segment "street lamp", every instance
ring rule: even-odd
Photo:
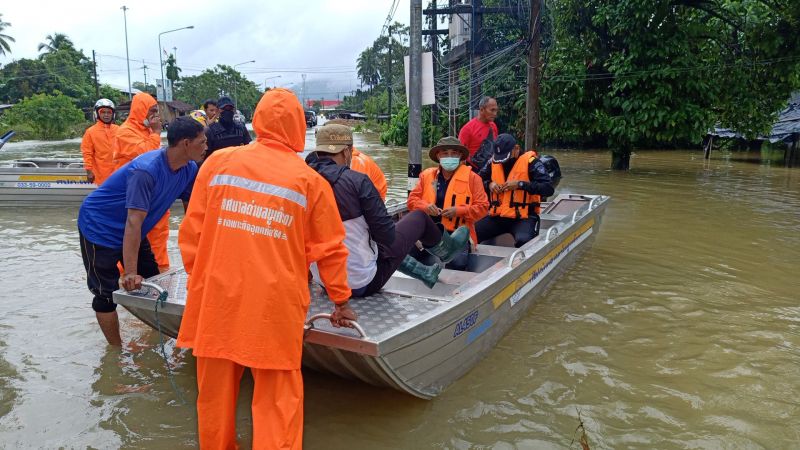
[[[264,83],[264,91],[266,91],[267,87],[267,80],[272,79],[279,78],[283,77],[280,75],[276,75],[278,76],[274,76],[265,78]]]
[[[237,77],[234,77],[234,104],[236,109],[238,109],[238,84]],[[255,63],[255,60],[251,60],[247,61],[235,64],[231,67],[235,70],[236,67],[242,65],[251,63]]]
[[[124,22],[125,39],[126,49],[126,60],[127,66],[128,84],[129,100],[132,100],[131,78],[130,75],[130,64],[128,48],[127,23],[127,18],[126,13],[129,8],[123,5],[121,8],[123,10]]]
[[[174,29],[165,31],[158,34],[159,53],[159,57],[161,69],[162,83],[162,90],[164,101],[166,101],[166,81],[164,75],[164,65],[162,55],[163,50],[161,44],[161,35],[185,29],[192,29],[195,27],[193,26],[188,26]]]

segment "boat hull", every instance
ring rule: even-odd
[[[87,195],[96,189],[96,185],[87,180],[86,173],[80,160],[42,160],[9,161],[0,166],[0,206],[49,206],[72,205],[80,204]]]

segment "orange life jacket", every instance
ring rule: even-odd
[[[541,197],[537,194],[529,194],[526,190],[517,189],[496,194],[490,192],[490,202],[489,215],[517,219],[526,219],[529,215],[529,209],[532,208],[536,215],[540,214],[540,207]],[[513,180],[529,182],[529,165],[539,157],[535,151],[528,151],[518,157],[507,178],[501,163],[492,163],[492,181],[497,184],[502,184],[509,180]]]
[[[462,163],[451,178],[446,191],[442,209],[446,209],[457,206],[469,205],[471,200],[474,196],[470,189],[469,179],[472,171],[469,166]],[[436,203],[437,184],[439,171],[439,167],[425,169],[420,175],[420,182],[423,187],[422,199],[432,204]],[[465,224],[469,227],[471,236],[476,236],[474,230],[474,223],[464,218],[458,217],[452,218],[446,218],[442,216],[440,221],[446,230],[452,232],[460,226]]]

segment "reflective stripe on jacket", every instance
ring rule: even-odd
[[[303,150],[306,130],[303,107],[291,91],[278,88],[265,93],[257,106],[253,122],[257,140],[247,145],[215,151],[203,164],[196,180],[187,213],[180,228],[179,244],[188,278],[186,304],[178,339],[178,346],[193,348],[194,356],[228,359],[245,366],[266,369],[291,370],[300,369],[304,324],[310,301],[307,275],[310,264],[316,261],[330,300],[341,303],[349,298],[346,264],[348,252],[343,243],[345,233],[329,183],[296,155]]]
[[[529,217],[529,207],[533,207],[536,215],[540,213],[541,196],[537,194],[531,194],[522,189],[514,189],[497,194],[491,193],[491,204],[488,215],[517,219],[524,219]],[[492,163],[491,180],[497,184],[504,184],[508,180],[530,182],[528,165],[536,160],[537,154],[533,151],[529,151],[519,156],[506,178],[501,163]]]
[[[458,226],[467,225],[474,243],[477,243],[477,235],[474,227],[474,223],[485,216],[489,205],[480,177],[472,171],[469,166],[462,164],[453,175],[448,184],[442,209],[446,209],[455,206],[457,210],[456,219],[441,218],[443,226],[449,231],[455,230]],[[418,184],[409,195],[407,205],[409,210],[424,210],[428,205],[436,203],[437,184],[440,167],[425,169],[421,174]]]

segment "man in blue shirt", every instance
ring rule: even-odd
[[[143,279],[160,273],[146,236],[177,198],[182,198],[186,206],[198,168],[196,162],[202,160],[206,147],[206,138],[203,126],[192,118],[180,116],[170,124],[167,134],[168,147],[145,153],[117,170],[96,190],[85,199],[81,206],[78,217],[81,252],[87,273],[87,284],[94,297],[92,304],[99,324],[109,344],[119,346],[121,342],[116,304],[112,300],[112,292],[120,287],[129,290],[140,289]],[[121,278],[117,265],[120,261],[125,269]]]

